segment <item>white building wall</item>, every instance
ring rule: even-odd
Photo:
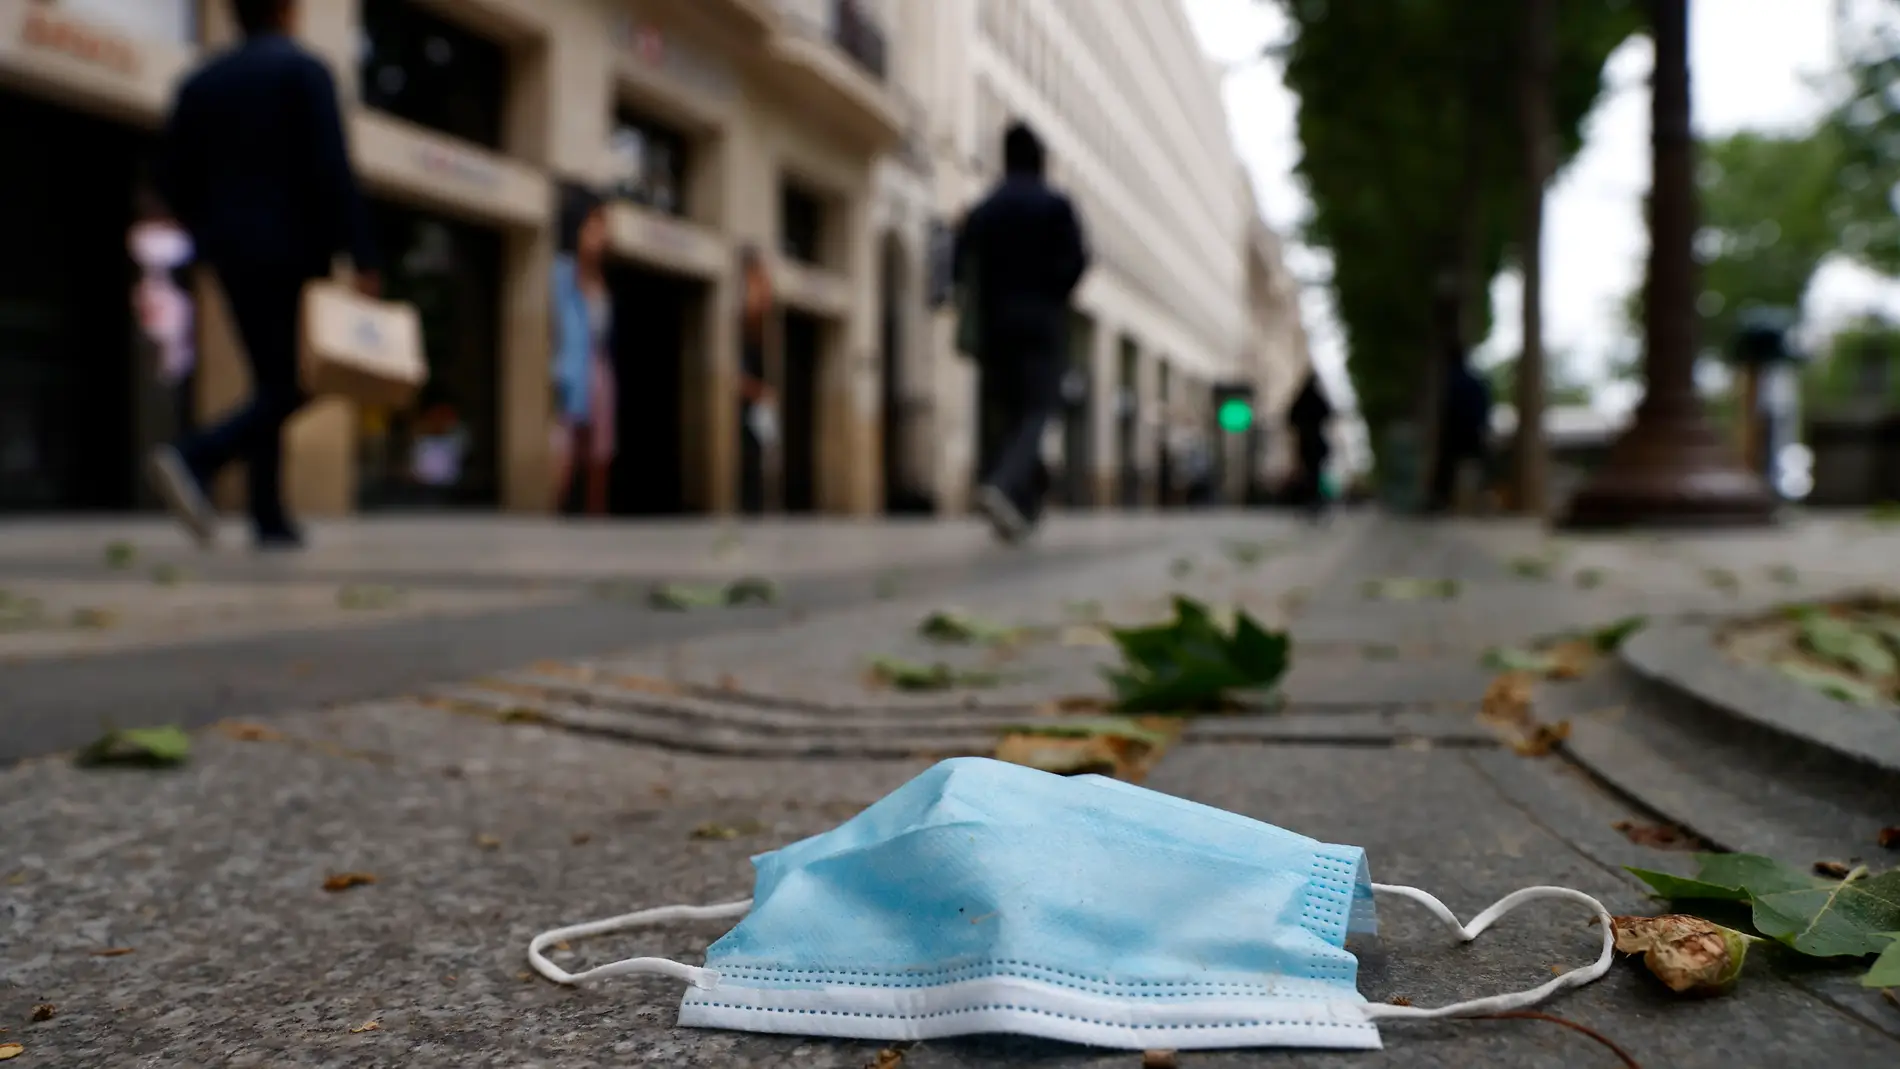
[[[929,35],[906,53],[928,55],[919,93],[936,158],[937,212],[955,221],[1001,175],[1001,133],[1012,120],[1028,121],[1049,146],[1052,180],[1077,201],[1096,261],[1077,298],[1078,307],[1095,322],[1096,432],[1092,461],[1098,485],[1108,486],[1121,464],[1106,409],[1114,402],[1118,339],[1134,338],[1145,365],[1165,363],[1181,397],[1223,380],[1252,376],[1247,254],[1251,201],[1227,133],[1217,71],[1202,53],[1178,0],[928,0],[929,16],[904,20],[904,33]],[[966,500],[974,417],[973,376],[952,353],[950,315],[940,313],[935,337],[940,365],[935,400],[940,504],[954,511]],[[1139,378],[1144,427],[1134,466],[1150,476],[1167,429],[1155,389],[1159,369],[1144,366]],[[1197,419],[1204,406],[1174,405],[1177,420]]]

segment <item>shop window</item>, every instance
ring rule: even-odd
[[[781,253],[791,260],[814,265],[821,263],[824,249],[825,207],[820,197],[788,180],[781,185]]]
[[[616,107],[610,146],[617,163],[617,176],[612,190],[615,195],[660,212],[681,217],[688,215],[687,195],[691,145],[686,135],[626,105]]]
[[[135,39],[157,41],[183,45],[195,45],[199,39],[199,0],[55,0],[47,5],[61,13],[104,27],[109,27]]]
[[[490,149],[501,149],[508,89],[511,71],[506,47],[438,15],[414,0],[362,0],[359,81],[364,104],[403,119]]]

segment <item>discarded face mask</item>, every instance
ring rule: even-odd
[[[1095,1046],[1131,1049],[1198,1049],[1260,1046],[1377,1050],[1380,1019],[1473,1015],[1521,1008],[1604,975],[1612,961],[1613,935],[1605,907],[1582,891],[1537,886],[1514,892],[1463,926],[1440,901],[1419,889],[1370,883],[1363,849],[1322,843],[1259,821],[1098,776],[1062,777],[984,758],[958,758],[937,764],[836,829],[754,858],[755,898],[721,905],[664,907],[542,933],[531,941],[528,960],[540,974],[563,985],[630,973],[666,975],[691,984],[680,1005],[680,1025],[888,1041],[1011,1032]],[[1598,961],[1525,991],[1432,1008],[1367,1003],[1356,989],[1357,959],[1344,947],[1348,934],[1375,934],[1374,892],[1413,899],[1469,941],[1525,901],[1560,898],[1588,905],[1600,922],[1604,945]],[[704,967],[643,956],[569,975],[542,954],[551,944],[639,926],[742,916],[707,952]]]

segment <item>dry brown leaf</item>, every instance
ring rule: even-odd
[[[1569,720],[1563,720],[1550,724],[1539,724],[1528,734],[1512,742],[1512,750],[1521,757],[1543,757],[1549,754],[1570,735],[1571,727]]]
[[[1175,1052],[1170,1050],[1151,1050],[1144,1052],[1142,1062],[1142,1069],[1178,1069],[1178,1060]]]
[[[879,1050],[872,1060],[866,1064],[865,1069],[900,1069],[905,1059],[905,1051],[901,1049],[892,1047]]]
[[[1594,644],[1587,640],[1569,640],[1551,647],[1546,652],[1551,659],[1551,666],[1547,673],[1548,677],[1555,680],[1572,680],[1580,678],[1593,666],[1599,656]]]
[[[371,1020],[360,1026],[349,1029],[351,1034],[359,1034],[367,1032],[382,1030],[379,1021]]]
[[[1525,672],[1506,672],[1496,677],[1488,687],[1481,703],[1481,717],[1496,724],[1511,726],[1529,725],[1532,721],[1531,713],[1535,690],[1535,676]]]
[[[1394,996],[1387,1000],[1390,1005],[1408,1007],[1413,1005],[1413,1001],[1404,996]]]
[[[715,682],[718,690],[729,693],[739,691],[740,683],[737,677],[731,674],[722,674]]]
[[[1141,741],[1114,736],[1058,737],[1019,733],[1005,735],[993,753],[995,759],[1061,775],[1104,774],[1129,782],[1141,782],[1156,754],[1156,748]]]
[[[1882,828],[1877,834],[1876,839],[1879,846],[1888,849],[1900,849],[1900,826]]]
[[[583,845],[591,841],[591,833],[583,831],[573,833],[570,838],[571,843],[576,846]]]
[[[91,951],[91,956],[100,957],[116,957],[128,955],[135,952],[135,948],[127,947],[113,947]]]
[[[480,834],[475,837],[475,845],[484,850],[491,851],[499,849],[502,845],[502,840],[498,837],[488,834]]]
[[[1655,917],[1616,916],[1612,918],[1616,950],[1626,954],[1642,954],[1646,968],[1672,990],[1678,993],[1717,994],[1729,988],[1741,972],[1750,938],[1701,918],[1678,914]]]
[[[33,1007],[30,1019],[34,1022],[41,1022],[53,1019],[57,1013],[57,1006],[52,1003],[40,1003]]]
[[[671,787],[663,783],[655,783],[651,789],[651,793],[657,797],[664,799],[671,797],[672,793]]]
[[[347,872],[332,875],[326,878],[322,885],[323,890],[333,893],[345,891],[358,886],[376,883],[378,879],[374,874],[359,872]]]
[[[1108,698],[1092,695],[1070,695],[1055,698],[1040,704],[1036,710],[1039,715],[1105,714],[1112,712],[1112,704]]]
[[[1683,848],[1694,845],[1690,836],[1675,826],[1664,824],[1642,824],[1628,820],[1616,822],[1611,826],[1637,845],[1661,849]]]
[[[759,821],[746,821],[736,825],[725,825],[714,822],[707,822],[696,827],[691,834],[691,838],[701,840],[730,841],[745,836],[756,834],[764,830],[764,826]]]
[[[217,727],[218,731],[228,737],[238,741],[258,742],[281,741],[284,737],[281,732],[263,725],[234,721],[223,721]]]
[[[0,1045],[0,1060],[8,1060],[21,1056],[25,1051],[24,1046],[18,1043],[5,1043]]]
[[[1832,861],[1816,861],[1813,866],[1813,870],[1817,875],[1839,880],[1845,880],[1851,872],[1850,867],[1844,863]]]

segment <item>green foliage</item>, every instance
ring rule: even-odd
[[[1547,352],[1545,357],[1546,377],[1545,397],[1548,406],[1589,406],[1594,401],[1594,387],[1574,372],[1574,360],[1562,352]],[[1494,399],[1497,403],[1511,403],[1516,391],[1518,356],[1513,356],[1482,369]]]
[[[1458,273],[1476,300],[1474,338],[1489,330],[1487,281],[1504,265],[1517,217],[1522,177],[1517,109],[1499,105],[1516,98],[1521,5],[1409,0],[1377,4],[1316,0],[1278,0],[1295,34],[1281,50],[1287,83],[1301,98],[1298,130],[1303,152],[1298,170],[1314,205],[1303,238],[1333,255],[1332,288],[1348,348],[1348,368],[1374,443],[1384,443],[1382,428],[1413,413],[1434,334],[1433,305],[1442,278]],[[1583,121],[1600,95],[1602,66],[1611,52],[1643,24],[1638,5],[1621,0],[1557,0],[1557,61],[1551,88],[1560,166],[1578,151]]]
[[[1857,400],[1871,400],[1863,386],[1863,368],[1867,363],[1886,364],[1886,401],[1900,407],[1900,328],[1869,318],[1834,334],[1823,357],[1810,364],[1803,373],[1801,387],[1804,405],[1810,409],[1830,407]]]
[[[1197,712],[1221,708],[1233,691],[1266,689],[1276,684],[1288,668],[1291,640],[1284,632],[1268,632],[1244,612],[1238,613],[1232,634],[1225,633],[1204,605],[1184,597],[1174,598],[1175,618],[1168,623],[1142,628],[1112,630],[1111,636],[1123,655],[1123,668],[1105,672],[1121,709],[1130,712]]]
[[[75,762],[83,766],[114,765],[169,766],[183,763],[189,756],[191,746],[190,737],[178,727],[166,725],[157,727],[109,730],[77,755]]]
[[[1863,866],[1848,873],[1843,880],[1813,875],[1772,858],[1746,854],[1698,854],[1700,870],[1694,879],[1634,868],[1628,869],[1662,897],[1678,902],[1747,903],[1755,930],[1801,954],[1818,958],[1882,956],[1863,982],[1871,986],[1891,971],[1896,940],[1900,940],[1900,869],[1873,875]]]
[[[1840,251],[1885,274],[1900,274],[1900,215],[1896,214],[1892,191],[1900,182],[1900,95],[1893,90],[1900,82],[1900,29],[1885,25],[1840,27],[1841,39],[1852,47],[1848,76],[1849,91],[1825,124],[1837,143],[1839,152],[1835,199],[1830,207],[1830,221],[1841,237]]]

